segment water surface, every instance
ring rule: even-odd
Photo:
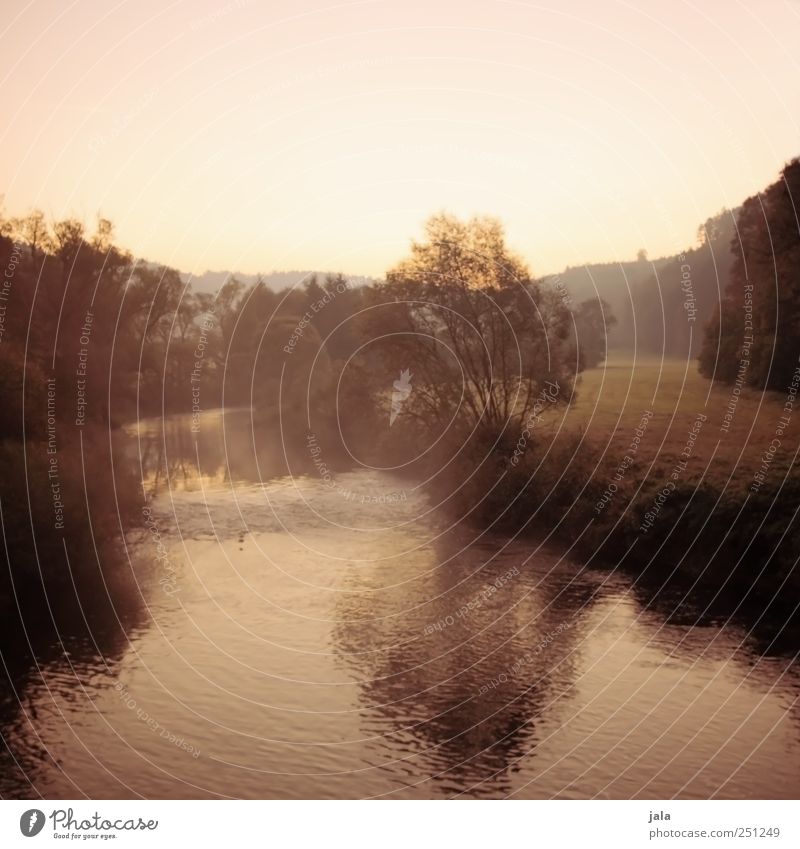
[[[796,797],[800,787],[800,672],[791,651],[755,637],[744,619],[701,615],[703,605],[690,598],[670,617],[670,601],[648,608],[642,588],[624,575],[585,568],[549,546],[449,528],[411,483],[384,473],[364,471],[337,473],[326,483],[307,455],[289,459],[270,428],[252,429],[248,411],[204,415],[200,434],[191,434],[188,417],[145,423],[136,430],[132,456],[141,464],[152,495],[149,527],[129,540],[129,553],[141,585],[141,613],[91,634],[46,641],[18,637],[4,647],[7,681],[0,703],[0,727],[7,749],[0,758],[0,795],[7,797],[171,798],[441,797]]]

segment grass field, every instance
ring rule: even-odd
[[[488,445],[477,441],[466,450],[468,475],[451,490],[446,479],[437,494],[459,516],[468,516],[471,522],[508,533],[526,533],[564,543],[572,555],[595,567],[625,569],[664,585],[672,583],[733,600],[734,607],[748,598],[793,607],[800,596],[800,531],[797,512],[800,501],[800,474],[795,467],[800,438],[800,408],[795,413],[800,378],[783,393],[765,393],[713,384],[698,374],[696,362],[615,355],[604,365],[579,375],[571,402],[548,407],[538,419],[527,418],[519,431]]]
[[[714,386],[698,373],[696,362],[617,354],[611,356],[605,365],[584,373],[577,382],[577,399],[565,415],[564,424],[569,431],[583,429],[595,444],[606,450],[606,459],[613,464],[624,456],[645,411],[653,413],[637,451],[638,465],[654,463],[648,476],[655,482],[670,472],[690,441],[689,432],[701,416],[696,437],[689,446],[691,456],[681,477],[682,482],[704,480],[721,489],[750,489],[756,473],[761,472],[769,483],[778,485],[793,463],[800,439],[800,412],[784,411],[788,395],[771,392],[759,393],[744,389],[735,401],[732,420],[723,428],[734,395],[732,387]]]
[[[800,592],[800,540],[795,512],[800,502],[800,475],[794,467],[800,439],[800,412],[791,393],[762,393],[713,384],[698,374],[696,363],[615,354],[604,366],[584,372],[577,380],[575,397],[569,405],[552,407],[531,429],[518,463],[508,463],[508,446],[502,449],[497,465],[476,477],[462,499],[477,521],[515,531],[544,532],[567,543],[590,563],[639,571],[666,581],[687,579],[713,592],[730,591],[793,603]]]

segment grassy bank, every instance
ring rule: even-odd
[[[698,374],[695,361],[670,360],[614,355],[605,366],[585,372],[579,379],[577,400],[564,417],[565,428],[584,430],[588,437],[597,444],[606,445],[614,455],[624,450],[629,435],[645,410],[651,410],[654,414],[639,450],[639,462],[646,464],[653,463],[652,477],[667,471],[672,458],[685,448],[687,427],[701,414],[708,416],[696,439],[687,477],[698,482],[702,478],[712,486],[740,490],[749,488],[755,474],[761,467],[763,454],[775,437],[776,426],[783,413],[787,393],[758,393],[745,389],[739,394],[730,423],[725,420],[734,395],[731,387],[715,386]],[[774,482],[788,473],[800,441],[800,403],[780,439],[782,443],[770,464],[768,477]]]
[[[508,531],[527,530],[567,542],[574,552],[592,563],[643,572],[664,581],[689,578],[693,584],[716,591],[796,602],[800,586],[795,563],[800,554],[794,513],[800,502],[800,478],[795,467],[800,431],[800,403],[787,393],[735,392],[729,387],[714,387],[697,373],[696,363],[616,355],[599,368],[583,373],[577,385],[577,397],[568,405],[551,409],[533,426],[521,452],[514,433],[492,451],[476,476],[456,492],[453,505],[480,524]]]

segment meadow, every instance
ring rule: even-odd
[[[800,480],[795,469],[800,436],[800,413],[795,413],[800,371],[784,393],[716,386],[698,373],[696,362],[633,356],[614,352],[604,365],[580,374],[568,403],[549,407],[532,427],[527,440],[502,444],[457,499],[457,506],[479,524],[507,532],[523,532],[565,544],[569,552],[593,567],[620,568],[655,579],[658,585],[688,581],[693,588],[735,595],[737,604],[748,595],[777,602],[790,598],[800,583],[796,566],[800,551],[795,525],[800,496]]]
[[[688,465],[681,478],[683,482],[704,482],[726,491],[746,491],[759,482],[754,475],[765,474],[761,485],[780,483],[793,467],[800,442],[800,413],[786,408],[792,387],[787,385],[786,393],[758,392],[745,388],[736,396],[733,387],[714,385],[699,374],[695,360],[662,359],[619,352],[610,355],[605,365],[585,372],[578,378],[575,401],[563,417],[563,429],[569,432],[581,431],[604,451],[609,461],[622,457],[645,410],[653,413],[637,451],[637,466],[646,469],[646,477],[652,484],[667,478],[689,441],[689,431],[700,416],[705,416],[692,443]],[[730,421],[726,421],[732,402],[734,411]]]

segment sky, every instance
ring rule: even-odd
[[[498,216],[505,223],[509,243],[539,275],[588,262],[632,259],[642,247],[654,258],[691,246],[700,222],[774,182],[784,162],[800,153],[800,0],[708,0],[704,2],[468,0],[268,0],[83,2],[3,0],[0,16],[0,78],[2,85],[0,188],[7,216],[38,207],[53,217],[78,216],[91,226],[98,214],[114,220],[118,242],[137,255],[198,274],[209,268],[247,272],[318,268],[379,276],[404,256],[428,216],[440,211]]]

